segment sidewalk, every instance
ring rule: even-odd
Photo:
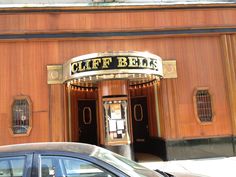
[[[228,157],[230,158],[224,157],[220,157],[218,158],[198,159],[190,160],[186,160],[166,161],[168,162],[161,161],[141,162],[139,163],[148,168],[153,169],[158,169],[167,172],[171,173],[171,172],[192,173],[208,176],[211,177],[236,177],[236,157]]]

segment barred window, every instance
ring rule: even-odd
[[[200,89],[195,92],[195,102],[197,114],[198,117],[201,122],[211,122],[213,117],[212,105],[212,101],[211,96],[208,90],[209,89]]]
[[[27,134],[29,131],[31,124],[30,126],[31,118],[31,102],[29,98],[25,96],[20,96],[22,97],[16,97],[13,103],[12,108],[12,130],[14,134]]]

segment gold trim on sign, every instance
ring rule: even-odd
[[[47,83],[50,84],[59,84],[63,83],[63,65],[47,65],[47,77],[48,75]]]
[[[161,57],[158,56],[148,52],[142,52],[134,51],[124,52],[120,51],[122,52],[111,52],[97,53],[87,54],[72,58],[72,59],[69,60],[64,64],[67,65],[73,62],[78,61],[85,60],[93,58],[105,57],[112,56],[136,56],[148,58],[154,58],[159,60],[162,61]]]
[[[163,77],[162,60],[159,56],[152,54],[148,52],[138,52],[134,51],[132,52],[114,52],[94,53],[75,57],[69,60],[65,63],[63,65],[63,82],[66,82],[73,79],[85,78],[93,76],[106,75],[113,75],[113,77],[114,78],[107,78],[110,79],[116,79],[114,76],[119,75],[123,75],[118,79],[123,78],[124,74],[140,74],[153,75],[159,77]],[[149,66],[140,66],[139,65],[140,69],[132,69],[133,65],[131,63],[129,68],[125,69],[123,68],[119,69],[120,65],[116,66],[119,68],[115,68],[113,69],[108,67],[109,61],[111,62],[111,61],[107,59],[112,57],[140,57],[146,59],[151,59],[156,62],[155,63],[155,68],[150,69]],[[106,70],[102,69],[98,70],[97,63],[97,62],[92,66],[87,66],[87,65],[86,61],[90,61],[91,59],[98,60],[105,59],[105,57],[107,57],[105,61]],[[75,71],[72,76],[71,69],[72,71],[71,65],[73,62],[75,66]],[[83,61],[85,62],[86,68],[85,68],[81,66]],[[148,68],[143,68],[146,67]],[[131,79],[130,77],[129,80]]]

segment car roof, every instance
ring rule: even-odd
[[[99,147],[94,145],[81,143],[65,142],[43,142],[41,143],[31,143],[17,144],[0,146],[0,153],[3,152],[10,152],[29,151],[57,151],[72,152],[85,154],[89,155],[98,150],[99,150],[103,149]]]

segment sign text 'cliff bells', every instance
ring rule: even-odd
[[[70,65],[71,69],[71,75],[72,75],[83,72],[90,71],[102,70],[119,69],[150,69],[156,71],[158,71],[158,62],[156,59],[140,57],[136,56],[110,56],[106,57],[100,57],[83,60],[76,61],[71,63]]]

